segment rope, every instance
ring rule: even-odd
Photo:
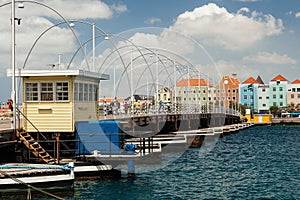
[[[28,187],[29,190],[30,188],[42,193],[52,197],[56,199],[62,200],[64,199],[60,197],[45,191],[36,187],[26,183],[18,179],[11,176],[5,172],[4,172],[0,170],[0,172],[1,174],[6,176],[13,180],[14,181],[20,184],[24,185]]]

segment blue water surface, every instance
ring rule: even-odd
[[[135,180],[124,178],[116,180],[77,181],[75,184],[75,194],[71,197],[65,197],[68,199],[110,199],[124,199],[128,200],[135,199],[147,200],[156,199],[300,199],[300,126],[256,126],[219,139],[213,149],[205,155],[200,155],[200,148],[189,149],[178,159],[167,166],[152,172],[138,173]]]

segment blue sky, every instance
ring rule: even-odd
[[[300,37],[300,2],[296,0],[228,0],[203,1],[191,0],[128,0],[124,1],[114,0],[107,0],[103,1],[97,0],[47,0],[38,2],[47,4],[58,11],[67,19],[83,20],[92,23],[109,33],[117,34],[135,29],[147,30],[147,27],[158,27],[163,29],[175,31],[191,38],[205,49],[213,59],[214,66],[223,75],[231,75],[231,73],[237,73],[240,80],[243,81],[251,76],[256,78],[259,74],[266,83],[278,74],[281,74],[291,81],[300,78],[299,55]],[[22,65],[29,49],[35,40],[41,33],[46,28],[60,21],[58,17],[50,11],[37,5],[25,3],[25,9],[15,11],[18,17],[22,17],[22,23],[17,28],[17,62],[18,68]],[[61,55],[61,65],[66,64],[67,60],[67,55],[71,55],[78,47],[74,38],[67,27],[57,27],[52,35],[41,41],[29,60],[30,67],[48,65],[46,64],[57,62],[57,54]],[[10,7],[0,7],[0,28],[1,32],[0,39],[0,84],[6,87],[1,87],[0,100],[6,100],[10,95],[10,79],[6,77],[6,69],[10,67],[10,30],[9,17]],[[187,58],[197,57],[198,52],[193,52],[193,56],[188,55],[186,45],[180,38],[172,37],[176,44],[174,49]],[[77,26],[76,31],[81,39],[91,38],[91,31],[90,27]],[[208,74],[212,66],[208,63],[197,60],[192,62],[202,71]],[[138,37],[132,35],[132,41],[155,43],[154,41],[149,42],[149,33]],[[0,0],[1,5],[9,1]]]

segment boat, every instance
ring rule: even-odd
[[[27,195],[33,193],[51,195],[51,192],[60,193],[68,193],[73,191],[73,185],[75,177],[74,174],[74,163],[69,163],[63,166],[59,165],[32,164],[22,163],[10,163],[8,164],[0,165],[0,198],[11,197],[15,195],[17,196],[22,195]]]

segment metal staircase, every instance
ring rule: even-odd
[[[29,133],[25,131],[21,131],[16,134],[23,143],[33,154],[34,155],[42,161],[48,164],[55,164],[56,162],[56,160],[49,154],[46,151]]]

